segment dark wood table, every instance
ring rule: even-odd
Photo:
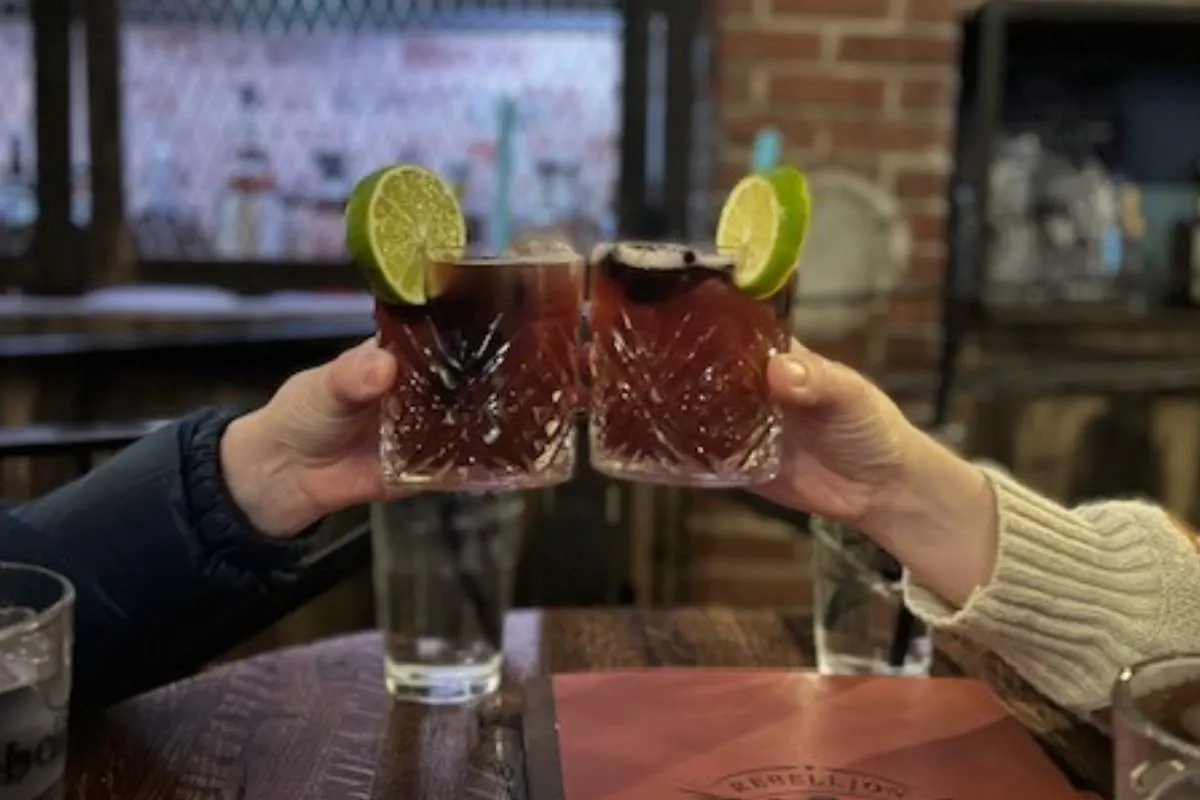
[[[432,709],[389,702],[383,686],[381,638],[373,632],[333,639],[227,665],[128,702],[74,728],[68,772],[68,797],[80,800],[399,800],[513,797],[497,777],[497,762],[513,755],[498,751],[493,728],[480,729],[477,711],[465,708]],[[807,616],[775,612],[681,609],[666,611],[610,610],[527,611],[510,614],[506,624],[506,679],[500,698],[488,708],[492,715],[517,717],[521,682],[537,674],[661,665],[682,666],[803,667],[812,664],[811,622]],[[1107,768],[1103,738],[1016,689],[1009,706],[1073,775]],[[957,673],[958,667],[941,657],[937,672]],[[979,668],[985,673],[998,667],[985,661]]]

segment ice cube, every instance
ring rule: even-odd
[[[44,634],[38,630],[18,635],[0,636],[0,692],[33,684],[55,674],[60,671],[54,661],[56,653],[52,641]]]
[[[648,270],[679,270],[687,268],[696,262],[696,254],[692,249],[680,245],[637,243],[620,243],[615,246],[612,256],[616,262],[632,268]]]
[[[6,606],[0,608],[0,631],[7,627],[12,626],[35,619],[38,613],[35,609],[18,606]]]
[[[10,654],[0,652],[0,695],[36,684],[39,676],[38,666],[26,659],[20,659]]]
[[[680,270],[692,267],[698,267],[721,271],[730,271],[735,267],[734,259],[727,255],[693,248],[685,245],[665,243],[632,243],[616,244],[611,256],[619,263],[636,269],[651,270]]]
[[[575,252],[574,248],[569,242],[562,238],[550,236],[530,236],[520,238],[511,245],[506,254],[513,257],[529,257],[534,256],[572,254]]]

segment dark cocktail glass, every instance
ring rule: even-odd
[[[556,251],[521,257],[464,257],[456,249],[430,250],[426,272],[425,304],[376,304],[378,341],[395,355],[400,366],[395,386],[383,403],[380,450],[385,479],[391,485],[455,491],[519,489],[558,484],[573,476],[575,457],[575,419],[580,403],[579,361],[583,263],[574,252]]]
[[[614,477],[653,483],[705,486],[744,486],[766,482],[777,476],[781,454],[781,419],[767,395],[766,368],[770,356],[786,347],[792,286],[783,286],[768,299],[757,299],[739,289],[733,281],[739,252],[651,243],[621,243],[597,248],[591,262],[591,305],[592,357],[589,440],[592,464],[597,470]]]

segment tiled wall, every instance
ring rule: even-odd
[[[504,96],[518,104],[520,122],[517,151],[526,157],[524,167],[539,157],[582,162],[589,206],[609,208],[616,182],[620,97],[620,34],[588,30],[423,32],[362,35],[343,33],[276,35],[190,28],[130,27],[124,32],[127,171],[131,205],[135,211],[144,205],[150,191],[152,165],[166,153],[174,164],[182,200],[208,229],[239,135],[237,108],[239,86],[252,82],[264,100],[259,126],[284,191],[304,194],[318,179],[312,153],[323,148],[344,152],[352,178],[397,159],[418,160],[440,170],[469,158],[478,169],[480,195],[487,196],[496,142],[496,104]],[[27,161],[33,162],[32,93],[29,30],[24,24],[0,23],[0,135],[5,155],[14,132],[24,138]],[[86,160],[83,94],[76,92],[76,150],[79,164]],[[537,188],[519,163],[514,195],[519,200]]]

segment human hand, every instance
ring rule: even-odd
[[[907,456],[920,434],[886,395],[863,376],[844,365],[825,359],[793,341],[789,354],[773,359],[767,372],[771,394],[784,410],[784,454],[779,478],[756,491],[780,504],[852,524],[861,524],[887,495],[899,492]]]
[[[887,396],[862,375],[794,343],[790,352],[773,360],[767,373],[771,394],[784,411],[784,453],[779,478],[756,491],[778,504],[852,524],[889,551],[917,577],[921,584],[955,606],[964,603],[974,589],[990,580],[996,557],[998,539],[994,493],[982,472],[945,448],[911,423]]]
[[[220,443],[222,467],[232,497],[261,533],[281,537],[295,535],[328,513],[387,496],[378,455],[378,403],[396,378],[396,360],[372,340],[351,349],[327,364],[293,375],[263,407],[230,423]]]

